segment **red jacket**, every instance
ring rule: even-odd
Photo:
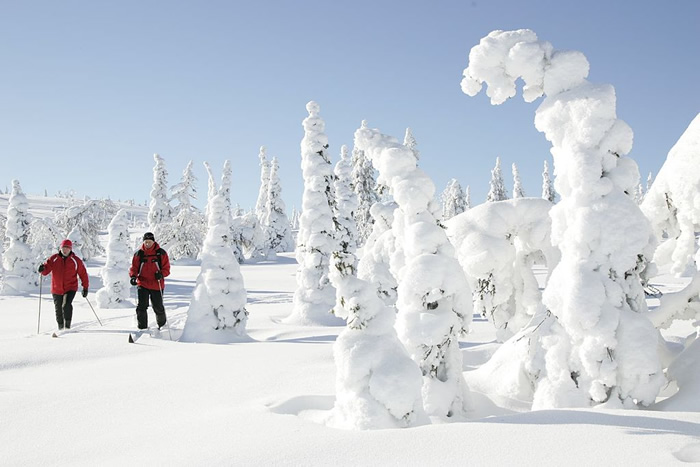
[[[147,249],[143,244],[140,249],[134,254],[129,272],[130,277],[137,277],[137,285],[152,290],[163,290],[165,285],[164,279],[160,279],[160,286],[154,275],[160,270],[164,278],[170,275],[170,265],[169,258],[165,250],[161,249],[158,243],[155,242],[151,249]]]
[[[82,260],[71,251],[69,255],[65,257],[60,253],[52,255],[44,264],[44,270],[40,273],[45,276],[52,273],[51,294],[63,295],[68,292],[78,290],[78,276],[84,288],[88,288],[89,284],[88,274]]]

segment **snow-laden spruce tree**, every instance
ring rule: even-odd
[[[632,145],[632,130],[616,116],[615,90],[611,85],[596,85],[586,81],[590,65],[584,55],[576,51],[555,51],[550,43],[539,40],[531,30],[493,31],[471,50],[461,89],[470,96],[477,95],[485,81],[492,104],[500,104],[516,94],[516,80],[523,79],[523,97],[529,102],[546,95],[536,112],[535,125],[551,143],[556,171],[555,187],[562,200],[551,209],[553,245],[560,249],[562,258],[552,273],[544,293],[543,302],[555,318],[541,338],[545,351],[545,369],[539,377],[532,408],[587,406],[606,402],[611,406],[628,406],[652,404],[665,381],[657,351],[657,332],[644,314],[646,307],[639,272],[647,256],[653,251],[653,235],[649,223],[628,194],[640,179],[636,163],[626,156]]]
[[[29,209],[29,204],[18,180],[13,180],[11,193],[8,201],[7,216],[5,227],[5,242],[7,246],[2,258],[4,270],[4,274],[2,286],[2,295],[12,295],[30,291],[35,287],[39,279],[36,267],[38,267],[31,249],[27,242],[29,235],[29,229],[32,219]]]
[[[224,343],[244,340],[248,340],[246,329],[248,313],[245,307],[247,299],[239,264],[234,255],[227,238],[230,234],[229,213],[223,196],[220,194],[213,197],[209,209],[209,224],[201,255],[201,271],[197,279],[189,307],[181,341],[194,342]]]
[[[465,194],[457,180],[453,178],[448,183],[441,196],[442,206],[442,219],[447,220],[465,211],[466,209],[466,201]]]
[[[544,160],[544,166],[542,176],[542,198],[554,203],[556,196],[551,178],[549,173],[549,169],[547,160]]]
[[[355,212],[355,220],[358,232],[357,242],[359,246],[363,245],[371,233],[374,220],[370,214],[370,210],[373,204],[380,200],[377,191],[376,172],[371,162],[367,158],[362,150],[354,146],[352,150],[352,161],[353,167],[351,176],[353,188],[357,196],[358,206]],[[362,121],[361,128],[366,127],[366,122]]]
[[[207,188],[207,203],[205,207],[204,218],[205,216],[205,226],[208,225],[209,216],[208,211],[208,207],[211,200],[219,191],[217,187],[213,172],[209,163],[206,160],[203,164],[207,172],[208,179]]]
[[[396,240],[392,226],[394,219],[394,213],[398,206],[394,201],[383,201],[374,203],[371,209],[371,216],[375,219],[372,232],[366,241],[362,249],[363,255],[358,264],[358,277],[374,285],[378,295],[386,305],[393,307],[396,303],[398,283],[391,269],[392,261],[397,269],[403,264],[403,255],[398,253],[396,247]]]
[[[653,184],[653,181],[652,172],[649,172],[648,175],[646,182],[645,194],[646,192],[647,194],[650,190]]]
[[[328,276],[331,254],[338,248],[334,237],[332,187],[334,176],[328,154],[328,139],[325,133],[325,124],[320,115],[320,106],[312,100],[306,106],[309,115],[303,122],[305,135],[301,142],[301,164],[304,181],[304,190],[302,198],[302,212],[297,240],[296,256],[299,267],[297,271],[297,288],[294,295],[294,304],[292,314],[285,320],[290,323],[336,325],[342,324],[342,320],[330,314],[335,303],[335,291],[330,282]]]
[[[336,400],[329,424],[337,428],[350,429],[375,429],[408,427],[429,422],[423,408],[421,393],[422,379],[420,369],[410,357],[398,337],[394,328],[396,316],[393,308],[385,304],[377,295],[373,284],[357,278],[355,272],[356,257],[350,250],[334,252],[329,277],[336,290],[335,315],[347,320],[347,327],[338,335],[333,347],[336,370]],[[346,160],[348,167],[336,172],[340,179],[346,178],[351,165]],[[338,192],[341,200],[350,189],[346,186]]]
[[[457,251],[459,261],[465,272],[473,293],[474,311],[489,320],[497,329],[497,340],[504,342],[529,323],[543,305],[538,283],[532,269],[534,261],[544,262],[551,271],[559,260],[559,251],[551,245],[550,235],[551,225],[549,214],[552,204],[539,198],[523,198],[491,203],[484,203],[446,222],[448,234]]]
[[[244,247],[244,243],[243,223],[241,217],[240,208],[237,208],[235,213],[232,211],[231,202],[232,167],[229,160],[225,160],[224,162],[220,184],[220,188],[216,191],[216,186],[210,171],[209,190],[207,208],[207,213],[213,197],[220,193],[224,200],[225,208],[228,213],[228,217],[230,226],[230,234],[227,240],[230,244],[232,250],[239,264],[243,263],[245,256],[243,251]],[[259,229],[257,234],[262,235]],[[214,191],[212,191],[212,183],[214,187]],[[253,246],[250,250],[254,250]]]
[[[100,271],[103,285],[96,293],[97,306],[101,308],[122,308],[134,306],[129,300],[131,289],[128,271],[133,254],[131,247],[128,226],[128,213],[124,208],[117,212],[108,227],[107,259]]]
[[[300,214],[298,210],[293,205],[292,210],[290,217],[290,225],[292,230],[298,230],[299,224],[299,220]]]
[[[185,258],[194,260],[199,256],[202,246],[205,228],[203,214],[190,201],[196,199],[196,178],[193,172],[193,162],[190,160],[183,172],[181,182],[171,187],[172,199],[177,201],[178,205],[173,208],[174,217],[170,222],[162,224],[160,234],[157,238],[160,245],[166,249],[170,258],[176,260]]]
[[[167,180],[168,173],[163,158],[157,154],[154,154],[155,165],[153,169],[153,183],[150,195],[150,199],[148,216],[149,230],[154,233],[157,239],[160,238],[161,229],[163,225],[172,221],[172,209],[170,205],[170,201]]]
[[[471,201],[470,186],[468,185],[465,190],[465,210],[467,210],[471,209]]]
[[[282,190],[279,175],[279,164],[277,158],[274,156],[270,163],[270,168],[268,182],[268,190],[265,211],[262,221],[263,229],[266,236],[265,244],[268,248],[267,253],[267,257],[274,257],[278,253],[292,251],[294,247],[292,240],[290,224],[286,214],[286,208],[281,196]]]
[[[513,189],[513,197],[514,199],[526,197],[522,184],[517,166],[514,162],[512,165],[512,174],[514,182]]]
[[[670,267],[671,272],[678,274],[694,274],[698,268],[694,260],[697,247],[696,237],[700,232],[700,113],[691,123],[669,153],[653,184],[645,196],[641,208],[645,215],[651,222],[657,239],[661,242],[654,255],[654,262],[661,267]]]
[[[358,207],[357,197],[353,189],[351,176],[353,167],[352,162],[347,146],[343,145],[341,149],[340,159],[336,165],[334,170],[335,178],[334,185],[335,201],[334,218],[336,222],[336,239],[339,245],[339,251],[343,253],[350,253],[354,255],[357,248],[357,228],[354,217],[356,208]]]
[[[403,256],[402,260],[393,262],[392,266],[398,279],[397,318],[397,332],[412,359],[418,364],[423,376],[422,392],[424,408],[429,415],[442,418],[463,416],[468,405],[468,393],[462,374],[462,356],[459,347],[459,336],[468,329],[472,316],[471,292],[463,271],[455,257],[455,251],[434,213],[438,211],[434,201],[435,187],[432,181],[418,166],[413,152],[393,138],[382,134],[377,130],[362,128],[355,132],[355,145],[365,152],[379,172],[380,178],[387,183],[398,206],[394,213],[393,229],[396,236],[397,251]],[[401,268],[393,268],[402,263]]]
[[[56,253],[59,247],[60,243],[65,237],[59,228],[51,219],[47,218],[40,219],[36,218],[31,223],[30,228],[30,232],[27,243],[30,245],[34,254],[35,264],[42,264],[52,255]]]
[[[259,151],[260,167],[260,184],[258,196],[255,208],[255,213],[262,226],[263,222],[266,213],[266,209],[269,190],[270,172],[270,163],[266,157],[266,146],[261,146]]]
[[[491,177],[489,185],[490,186],[486,201],[489,202],[500,201],[508,199],[508,194],[504,182],[501,169],[500,157],[497,157],[495,166],[491,173]]]
[[[100,241],[99,234],[106,226],[104,217],[106,212],[116,213],[115,205],[111,202],[107,204],[99,200],[90,200],[73,205],[56,214],[56,223],[60,230],[64,232],[73,232],[72,236],[77,237],[79,244],[77,247],[80,254],[76,252],[75,244],[73,248],[74,253],[84,260],[90,260],[90,259],[103,254],[105,250]],[[68,238],[72,239],[69,234]]]
[[[407,126],[405,133],[403,145],[412,151],[417,161],[420,157],[420,153],[417,147],[417,142],[413,136],[411,128]]]

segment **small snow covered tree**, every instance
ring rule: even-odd
[[[498,203],[484,203],[455,218],[446,222],[447,232],[458,253],[458,259],[464,270],[473,293],[474,311],[489,320],[497,329],[497,340],[504,342],[529,323],[532,318],[542,307],[541,293],[532,268],[535,260],[543,260],[551,271],[559,260],[559,251],[550,244],[551,221],[549,214],[552,204],[539,198],[504,200]]]
[[[208,221],[209,217],[208,212],[209,207],[208,207],[211,200],[219,191],[217,188],[215,179],[211,167],[209,163],[205,161],[203,164],[207,172],[208,180],[207,203],[205,207],[205,226],[208,225]]]
[[[371,209],[372,218],[375,219],[372,232],[366,241],[362,249],[363,255],[358,265],[358,277],[374,285],[377,294],[387,306],[394,306],[396,302],[398,283],[396,278],[392,272],[391,263],[395,262],[395,269],[399,269],[403,263],[402,255],[396,253],[396,238],[392,226],[394,219],[394,213],[398,206],[394,201],[383,201],[374,203]]]
[[[336,399],[330,426],[347,429],[369,429],[400,428],[428,422],[421,400],[422,377],[418,366],[413,362],[398,338],[394,326],[396,316],[393,308],[384,304],[377,294],[373,285],[355,276],[355,255],[347,250],[333,253],[333,263],[329,276],[336,290],[335,314],[347,320],[347,326],[336,339],[333,349],[337,371],[336,382]],[[345,148],[345,169],[335,171],[340,180],[347,178],[350,167]],[[339,192],[341,199],[350,188],[346,186]]]
[[[299,220],[300,214],[297,210],[295,206],[293,206],[290,218],[291,229],[294,230],[298,230],[299,226]]]
[[[201,271],[196,281],[181,340],[191,342],[223,343],[247,340],[246,327],[248,313],[245,307],[247,299],[239,264],[234,255],[228,239],[231,230],[228,221],[230,213],[223,197],[220,193],[212,199],[209,211],[209,225],[201,256]]]
[[[467,210],[471,209],[471,199],[470,188],[469,184],[466,188],[465,193],[465,210]]]
[[[418,161],[420,157],[420,153],[417,147],[417,143],[413,135],[410,127],[407,127],[405,133],[403,145],[412,151],[416,159]]]
[[[42,219],[34,219],[31,224],[30,233],[28,238],[28,242],[34,252],[35,264],[41,264],[48,258],[56,252],[60,243],[64,236],[52,220],[48,218]]]
[[[542,175],[542,198],[554,203],[556,196],[551,178],[549,173],[549,169],[547,159],[544,162],[544,167]]]
[[[448,183],[441,196],[442,203],[443,207],[442,212],[442,219],[445,220],[452,218],[456,215],[460,214],[466,210],[465,200],[465,194],[462,189],[461,186],[457,180],[453,178]]]
[[[37,264],[31,249],[27,243],[29,236],[29,228],[32,218],[29,212],[29,203],[21,188],[19,180],[12,180],[12,191],[8,203],[5,230],[5,236],[7,247],[2,257],[4,269],[4,274],[2,286],[2,295],[14,295],[32,290],[38,282],[39,277],[36,271]]]
[[[351,183],[356,194],[358,202],[358,206],[355,212],[355,220],[358,232],[357,241],[359,245],[363,245],[371,233],[374,220],[370,214],[370,210],[373,204],[380,200],[376,188],[377,184],[376,180],[375,169],[365,155],[363,151],[356,147],[353,147],[352,154],[352,162],[353,166],[351,178]],[[361,128],[366,126],[366,122],[363,121]]]
[[[648,193],[650,190],[653,184],[653,179],[651,171],[650,173],[649,171],[648,176],[646,182],[646,186],[645,193]]]
[[[355,132],[355,145],[365,152],[379,172],[381,180],[386,181],[399,207],[394,212],[393,229],[396,233],[397,254],[403,257],[392,262],[392,269],[398,279],[397,318],[397,331],[400,339],[422,372],[423,382],[422,392],[424,408],[429,415],[445,418],[462,416],[469,402],[465,398],[468,392],[462,375],[462,356],[459,347],[459,336],[468,329],[472,316],[471,293],[463,271],[455,257],[454,249],[433,213],[437,211],[434,201],[435,186],[428,176],[417,167],[417,161],[412,152],[393,138],[364,127]]]
[[[104,227],[104,220],[105,212],[111,212],[115,214],[113,202],[108,210],[103,202],[97,200],[93,200],[71,206],[56,215],[56,223],[63,232],[72,232],[73,238],[69,237],[72,241],[77,237],[78,247],[74,245],[73,249],[74,253],[84,260],[89,260],[104,253],[104,248],[99,240],[99,233]],[[80,253],[76,252],[77,248]]]
[[[357,197],[353,189],[351,177],[353,168],[351,159],[346,145],[342,145],[340,159],[336,165],[334,171],[335,176],[334,189],[336,200],[334,216],[336,223],[336,238],[339,244],[339,251],[343,253],[354,253],[357,247],[357,229],[354,217],[355,211],[358,208]]]
[[[562,257],[552,273],[543,296],[543,302],[554,317],[542,337],[545,367],[540,375],[534,395],[533,408],[590,406],[599,403],[628,407],[653,403],[665,381],[657,349],[658,332],[644,314],[646,306],[639,272],[653,248],[653,235],[649,224],[629,195],[640,177],[636,163],[626,155],[632,147],[632,130],[616,116],[615,89],[609,85],[595,85],[587,81],[589,63],[582,53],[575,51],[556,51],[549,42],[542,41],[530,30],[513,31],[493,31],[471,50],[461,89],[470,96],[476,95],[486,81],[491,104],[498,105],[516,94],[516,80],[523,79],[523,98],[529,102],[546,95],[535,115],[535,126],[550,141],[557,174],[555,186],[562,199],[551,209],[553,245],[560,249]]]
[[[122,308],[134,306],[129,300],[130,288],[128,270],[131,263],[132,253],[128,228],[128,213],[124,208],[117,212],[108,227],[108,234],[107,255],[105,266],[100,269],[103,285],[96,293],[97,306],[101,308]]]
[[[696,237],[700,234],[700,151],[700,113],[691,123],[669,153],[653,184],[645,196],[641,208],[647,218],[651,221],[654,232],[660,244],[654,255],[654,262],[661,267],[669,267],[672,273],[679,275],[693,275],[698,268],[694,258],[697,247]]]
[[[266,209],[269,191],[270,173],[270,163],[266,157],[266,146],[261,146],[259,151],[260,167],[260,187],[255,209],[255,213],[262,226],[263,220],[266,214]]]
[[[502,175],[500,157],[497,157],[495,166],[491,173],[490,188],[486,200],[487,202],[500,201],[508,199],[508,196]]]
[[[153,182],[152,189],[150,193],[150,200],[148,218],[149,226],[149,230],[155,234],[156,238],[160,238],[161,226],[171,221],[172,217],[172,210],[168,192],[167,175],[168,175],[163,158],[157,154],[154,154],[155,165],[153,169]]]
[[[245,236],[243,233],[244,224],[241,219],[240,208],[236,208],[236,213],[232,212],[231,203],[232,168],[229,160],[225,160],[223,167],[220,186],[219,190],[212,192],[211,187],[212,179],[210,179],[210,190],[207,205],[207,213],[212,199],[218,193],[222,195],[225,204],[225,208],[228,213],[228,217],[231,231],[228,240],[232,250],[239,264],[243,263],[245,256],[243,251],[245,242],[244,240]],[[254,242],[250,242],[253,244],[249,249],[254,250]]]
[[[328,278],[331,253],[337,249],[334,233],[331,192],[334,175],[328,154],[328,138],[324,132],[325,124],[320,115],[320,106],[312,100],[306,106],[309,115],[303,122],[305,135],[301,143],[302,170],[304,181],[304,190],[302,198],[302,212],[297,240],[296,256],[299,266],[297,273],[297,288],[295,292],[293,312],[286,320],[288,322],[311,325],[316,324],[333,325],[342,324],[341,320],[331,314],[335,301],[335,291]]]
[[[269,247],[268,256],[273,256],[277,253],[282,252],[292,251],[293,247],[290,224],[286,214],[286,208],[281,196],[282,189],[278,173],[279,169],[279,165],[276,157],[273,157],[270,165],[267,200],[262,224],[267,238],[265,243]]]
[[[159,242],[168,252],[170,258],[176,260],[184,258],[193,259],[197,258],[202,247],[204,232],[204,216],[190,201],[196,199],[196,178],[192,171],[192,164],[190,160],[183,173],[181,182],[171,187],[172,198],[180,203],[174,209],[175,216],[170,222],[162,224]]]
[[[514,182],[513,189],[513,197],[514,199],[526,197],[521,181],[517,166],[514,162],[512,165],[512,174]]]

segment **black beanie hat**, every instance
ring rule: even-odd
[[[155,241],[155,239],[154,234],[150,232],[146,232],[143,236],[143,240],[151,240]]]

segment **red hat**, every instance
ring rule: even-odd
[[[72,249],[72,244],[71,240],[67,239],[66,239],[62,241],[60,246],[63,247],[68,247]]]

